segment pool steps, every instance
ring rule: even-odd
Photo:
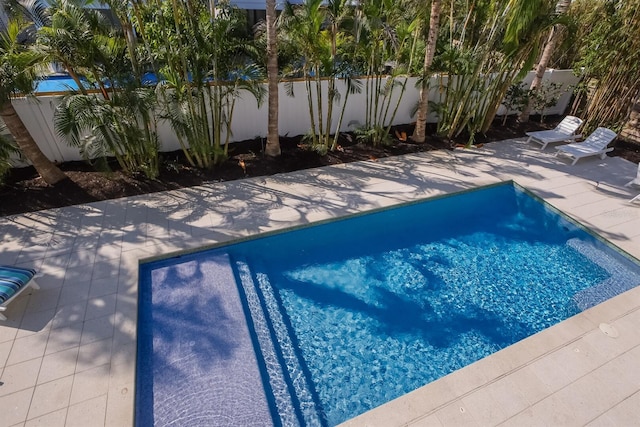
[[[250,326],[247,321],[243,302],[229,257],[223,253],[207,254],[197,261],[189,260],[155,268],[148,276],[143,273],[140,296],[147,304],[153,304],[153,311],[142,311],[139,315],[139,355],[148,355],[138,361],[137,403],[135,425],[139,427],[173,425],[195,426],[199,425],[237,427],[251,426],[270,427],[277,425],[272,419],[270,397],[261,378],[260,360],[256,357]]]
[[[253,263],[251,268],[244,259],[239,258],[234,260],[232,264],[236,270],[240,283],[245,294],[251,317],[252,325],[255,331],[260,349],[266,363],[266,369],[271,388],[274,392],[276,406],[281,418],[282,425],[291,426],[321,426],[326,424],[321,417],[310,385],[295,349],[294,341],[283,317],[282,310],[268,276],[258,263]]]
[[[621,254],[611,254],[601,250],[596,245],[581,240],[577,238],[569,239],[566,244],[609,273],[610,277],[600,283],[576,293],[573,298],[579,309],[583,311],[631,289],[640,284],[640,274],[634,273],[631,268],[627,268],[626,264],[632,265],[631,261],[627,259]]]

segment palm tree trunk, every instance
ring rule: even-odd
[[[276,30],[276,19],[275,0],[266,0],[266,15],[267,37],[267,67],[268,89],[268,132],[265,150],[266,155],[272,157],[278,157],[281,153],[281,148],[279,143],[278,120],[279,103],[278,92],[278,66],[277,53]]]
[[[82,82],[72,66],[71,66],[67,64],[63,64],[63,65],[67,72],[74,81],[78,87],[78,89],[83,95],[87,95],[87,92]]]
[[[419,95],[419,108],[418,108],[416,125],[412,139],[417,142],[421,143],[425,141],[426,125],[428,110],[429,87],[430,69],[434,57],[439,27],[441,4],[441,0],[432,0],[431,7],[428,39],[425,54],[420,94]]]
[[[53,185],[67,178],[65,174],[44,155],[26,128],[23,122],[15,110],[10,101],[3,103],[0,113],[0,116],[13,136],[21,152],[32,164],[39,174],[47,184]]]
[[[547,66],[553,54],[560,34],[561,26],[557,24],[552,27],[552,28],[540,59],[536,68],[535,75],[530,87],[530,92],[537,90],[540,86]],[[571,4],[571,0],[559,0],[556,7],[556,14],[565,14],[568,10]],[[518,120],[524,122],[528,121],[529,119],[531,108],[531,103],[530,100],[523,108]]]

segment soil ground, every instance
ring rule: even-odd
[[[40,210],[199,185],[211,182],[227,181],[249,177],[262,176],[334,164],[351,162],[433,150],[452,150],[468,142],[468,136],[463,135],[453,140],[436,136],[434,127],[428,127],[426,143],[414,144],[408,137],[413,131],[413,125],[403,125],[391,128],[392,141],[390,145],[378,147],[358,142],[352,134],[342,134],[340,138],[341,149],[322,155],[305,147],[300,137],[280,137],[282,155],[275,159],[262,156],[263,140],[257,139],[233,143],[230,147],[229,159],[212,170],[203,171],[188,165],[181,152],[162,153],[162,172],[155,181],[139,176],[128,176],[117,169],[115,164],[111,172],[100,172],[87,162],[68,162],[58,165],[71,178],[55,186],[47,186],[32,167],[13,169],[5,180],[5,185],[0,188],[0,216],[29,212]],[[525,132],[554,127],[561,118],[552,116],[545,119],[545,125],[540,125],[532,116],[532,121],[522,124],[511,118],[504,127],[497,121],[485,135],[476,135],[475,144],[482,144],[524,136]],[[624,157],[633,162],[640,163],[640,144],[618,138],[614,144],[614,150],[608,155]]]

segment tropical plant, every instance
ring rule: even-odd
[[[142,87],[139,79],[132,77],[132,69],[134,53],[124,37],[112,27],[107,25],[98,13],[88,10],[69,0],[60,0],[52,4],[50,25],[38,29],[37,50],[46,54],[47,58],[61,61],[79,86],[79,92],[66,95],[56,109],[54,117],[54,125],[59,135],[68,137],[71,144],[80,148],[83,155],[89,159],[114,156],[123,170],[128,174],[141,173],[152,179],[159,175],[158,152],[158,142],[153,114],[156,105],[154,89]],[[79,69],[100,89],[100,94],[89,93],[81,82]]]
[[[34,25],[29,28],[29,32],[33,32],[35,28],[38,28],[46,25],[50,22],[49,9],[49,3],[45,0],[4,0],[2,5],[7,15],[21,21],[25,21]]]
[[[449,22],[447,30],[450,36],[449,44],[441,58],[444,66],[448,71],[448,77],[441,80],[446,87],[441,92],[442,104],[439,130],[449,137],[455,136],[466,130],[469,135],[469,144],[473,143],[476,133],[488,130],[509,87],[523,76],[533,64],[542,33],[549,24],[551,2],[547,0],[499,0],[482,3],[468,8],[459,21],[461,25]]]
[[[286,1],[280,18],[281,22],[280,27],[286,43],[297,48],[299,57],[285,67],[285,76],[292,77],[303,77],[305,86],[310,122],[309,139],[313,148],[324,153],[329,148],[330,135],[326,131],[325,124],[330,128],[332,119],[330,115],[332,103],[328,101],[327,115],[324,114],[325,106],[325,100],[323,96],[323,76],[333,76],[332,45],[331,32],[324,27],[327,19],[327,10],[323,6],[323,0],[311,0],[299,5],[294,5]],[[289,96],[294,96],[293,80],[288,80],[286,88]],[[328,96],[335,100],[335,92]]]
[[[567,12],[571,4],[571,0],[561,0],[557,2],[555,14],[560,18],[555,21],[557,22],[551,29],[548,38],[535,70],[534,78],[530,86],[529,90],[535,92],[541,85],[546,68],[551,59],[564,27],[564,20],[562,19]],[[520,121],[528,121],[531,107],[529,103],[524,105],[519,118]]]
[[[330,43],[330,72],[327,78],[327,111],[325,135],[330,135],[333,119],[334,104],[339,103],[342,96],[338,89],[338,82],[343,79],[345,88],[343,103],[336,127],[333,142],[329,145],[329,150],[335,150],[338,145],[339,134],[348,100],[350,94],[357,93],[361,88],[353,81],[353,68],[350,63],[340,50],[347,45],[347,40],[353,40],[343,27],[352,22],[351,9],[351,2],[347,0],[328,0],[326,8],[326,23]]]
[[[56,109],[54,117],[55,128],[60,136],[69,137],[72,145],[79,147],[84,157],[88,159],[103,159],[109,156],[114,156],[126,174],[142,173],[149,178],[154,179],[159,175],[158,152],[158,141],[156,135],[145,135],[145,127],[141,124],[143,115],[152,114],[155,104],[155,94],[153,90],[141,88],[136,90],[114,91],[112,96],[108,101],[96,94],[87,94],[73,93],[64,97]]]
[[[2,186],[4,178],[13,166],[11,161],[12,157],[19,155],[19,150],[17,146],[7,135],[3,134],[6,129],[6,125],[0,121],[0,186]]]
[[[43,154],[12,105],[11,98],[19,93],[30,93],[33,87],[34,73],[34,67],[41,62],[41,56],[17,42],[22,31],[27,28],[27,23],[18,19],[14,19],[9,22],[5,30],[0,33],[0,116],[14,138],[21,152],[31,163],[46,183],[53,185],[68,177]]]
[[[502,126],[505,126],[509,113],[514,110],[521,111],[529,102],[529,98],[530,92],[527,85],[523,83],[517,83],[510,86],[506,93],[502,104],[505,108],[505,113],[502,122]]]
[[[359,132],[361,139],[365,139],[376,145],[383,143],[388,140],[391,126],[394,120],[408,81],[408,71],[411,67],[411,55],[405,54],[410,48],[413,37],[414,22],[408,22],[402,10],[390,0],[372,0],[359,3],[355,10],[354,29],[356,43],[355,58],[360,63],[359,67],[365,75],[364,89],[365,95],[365,112],[364,123]],[[406,64],[403,60],[410,61]]]
[[[81,79],[81,75],[90,76],[107,98],[106,89],[97,68],[100,61],[101,46],[108,42],[109,28],[103,16],[95,10],[88,9],[73,0],[54,0],[51,4],[49,11],[50,19],[47,25],[38,28],[35,48],[49,61],[61,64],[76,84],[80,93],[87,95],[85,84]]]
[[[562,93],[566,91],[560,84],[553,82],[549,83],[544,83],[535,90],[530,90],[528,98],[529,104],[533,110],[540,112],[540,123],[544,123],[545,114],[545,110],[556,105]]]
[[[640,5],[638,1],[606,0],[588,1],[578,0],[574,2],[575,10],[572,15],[579,22],[577,39],[579,42],[577,47],[580,57],[575,65],[576,71],[584,77],[572,114],[578,114],[585,120],[583,132],[587,133],[600,126],[619,129],[629,117],[633,105],[640,96],[640,57],[640,38],[631,35],[640,33]],[[576,111],[583,103],[585,107],[583,111]]]
[[[204,3],[188,0],[177,0],[173,2],[163,2],[158,0],[136,5],[137,23],[145,43],[166,83],[161,86],[164,116],[169,120],[189,161],[194,165],[203,168],[210,168],[224,160],[227,156],[236,99],[243,93],[251,93],[260,104],[264,92],[263,85],[259,82],[260,70],[248,61],[251,45],[248,39],[241,34],[245,30],[244,15],[224,1],[208,8]]]

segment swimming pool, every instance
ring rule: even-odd
[[[640,283],[639,266],[510,183],[286,232],[141,266],[136,418],[138,425],[165,424],[176,419],[228,425],[335,425],[452,372],[626,290]]]
[[[50,75],[37,79],[34,83],[34,92],[40,94],[52,93],[71,92],[78,90],[78,86],[74,79],[64,73],[59,75]],[[147,72],[142,77],[142,83],[145,85],[152,85],[156,84],[158,80],[154,74]],[[85,78],[81,76],[81,81],[84,85],[85,89],[97,89],[97,85],[93,85]],[[108,87],[111,85],[107,84],[105,85]]]

